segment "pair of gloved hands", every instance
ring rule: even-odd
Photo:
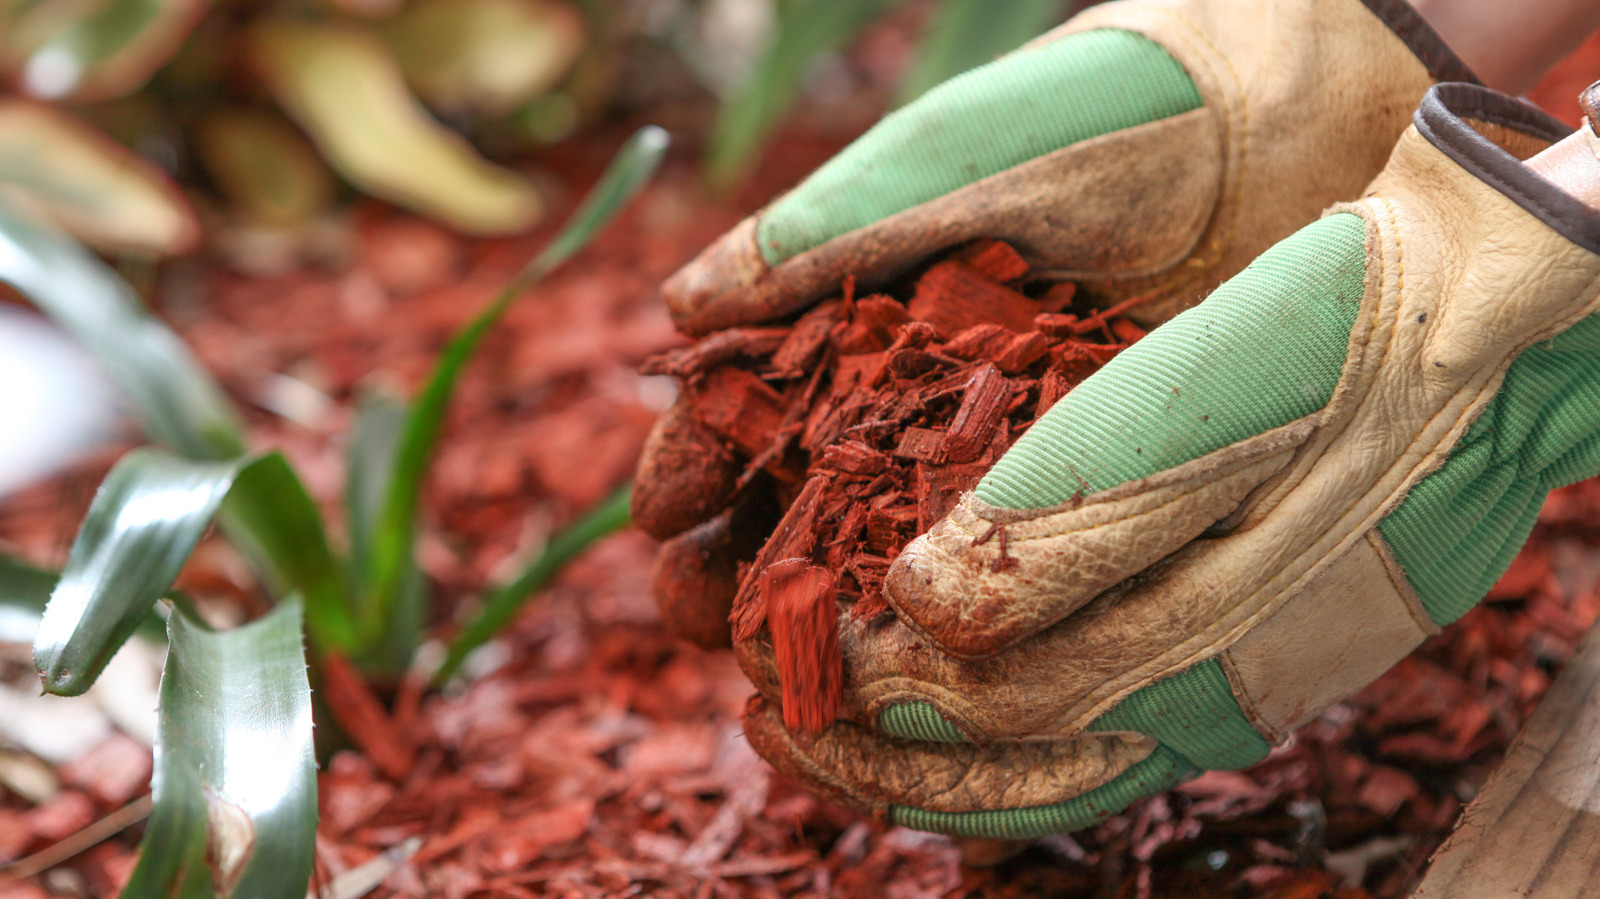
[[[744,718],[751,744],[778,768],[821,794],[910,827],[976,837],[1025,838],[1083,827],[1203,770],[1247,767],[1301,724],[1374,678],[1481,598],[1522,544],[1549,489],[1600,472],[1600,244],[1600,213],[1547,178],[1600,173],[1593,147],[1581,140],[1525,165],[1569,130],[1533,108],[1483,88],[1415,13],[1400,0],[1127,0],[1092,9],[1025,48],[948,83],[884,121],[793,190],[722,238],[663,287],[677,324],[691,335],[791,314],[853,275],[889,278],[936,250],[979,236],[1006,239],[1040,268],[1089,285],[1106,301],[1155,292],[1162,301],[1140,307],[1157,322],[1191,305],[1068,394],[1013,447],[953,512],[899,555],[884,586],[892,621],[839,620],[847,693],[842,719],[817,736],[784,728],[771,642],[748,639],[734,649],[759,692]],[[713,601],[663,610],[678,631],[726,640],[725,607]],[[681,454],[669,429],[654,436],[636,490],[639,504],[663,503],[651,474]],[[1016,566],[991,566],[1001,547],[979,537],[1003,525]]]

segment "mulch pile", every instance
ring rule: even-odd
[[[646,363],[644,372],[680,378],[683,395],[664,423],[663,432],[682,444],[640,475],[651,500],[636,506],[636,520],[649,534],[668,539],[663,557],[683,562],[660,565],[654,589],[665,607],[689,607],[708,590],[709,572],[694,565],[705,531],[674,535],[686,525],[684,510],[716,514],[731,502],[751,503],[745,488],[767,491],[781,516],[752,558],[741,559],[733,580],[713,587],[719,596],[732,595],[733,640],[751,640],[771,621],[789,725],[818,731],[836,716],[841,681],[838,645],[813,621],[834,611],[835,592],[863,620],[889,611],[880,589],[889,566],[906,543],[941,519],[1027,428],[1075,385],[1146,333],[1125,315],[1139,297],[1102,311],[1084,303],[1072,281],[1030,281],[1029,263],[1004,242],[985,240],[970,243],[888,292],[856,298],[852,285],[803,314],[790,326],[728,329]],[[809,559],[811,590],[770,590],[772,565],[790,566]]]
[[[648,590],[656,544],[638,531],[616,535],[570,567],[470,671],[470,683],[446,693],[385,695],[386,714],[412,762],[396,776],[354,749],[335,752],[322,773],[318,885],[347,884],[353,871],[417,847],[371,897],[720,896],[1254,897],[1258,899],[1361,899],[1403,896],[1600,610],[1600,485],[1589,481],[1553,494],[1527,547],[1490,598],[1369,687],[1324,714],[1254,769],[1208,774],[1084,833],[1046,838],[998,870],[964,870],[950,840],[867,822],[822,803],[765,767],[742,740],[737,719],[750,689],[728,652],[702,652],[663,630]],[[821,140],[786,139],[749,193],[729,204],[699,194],[684,159],[598,243],[515,310],[466,378],[429,490],[422,563],[443,602],[439,629],[521,550],[601,496],[627,472],[657,412],[671,403],[670,381],[636,374],[640,362],[676,342],[652,290],[678,263],[841,145],[839,133]],[[204,264],[171,270],[159,306],[249,413],[258,445],[283,445],[327,509],[338,509],[342,436],[359,386],[377,364],[413,390],[443,341],[544,237],[468,243],[373,203],[358,212],[344,265],[246,279]],[[137,797],[149,774],[149,748],[118,731],[80,759],[54,768],[55,789],[32,800],[0,788],[0,864],[46,847]],[[0,503],[0,541],[40,563],[59,564],[109,457]],[[0,885],[3,899],[114,896],[132,868],[140,828],[133,827],[42,877]],[[227,547],[209,539],[183,576],[197,597],[259,610],[261,598]],[[584,139],[542,163],[571,185],[590,184],[622,133]],[[281,374],[318,388],[330,403],[292,421],[260,407],[283,405]],[[28,658],[0,646],[0,677],[22,685]]]

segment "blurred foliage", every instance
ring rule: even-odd
[[[894,99],[903,104],[942,80],[1015,47],[1062,18],[1075,4],[1063,0],[392,0],[0,0],[0,198],[100,250],[159,257],[189,251],[202,234],[190,196],[220,199],[226,222],[254,234],[304,232],[333,207],[337,180],[473,235],[523,231],[538,219],[544,204],[524,175],[484,158],[479,146],[499,154],[561,138],[624,91],[645,87],[619,83],[619,76],[657,82],[645,45],[671,48],[685,70],[721,99],[705,143],[705,174],[723,189],[739,182],[815,70],[888,13],[921,23],[916,49]],[[189,197],[169,179],[182,173]],[[194,192],[201,172],[212,191]]]
[[[278,452],[246,453],[237,416],[220,390],[167,327],[147,314],[121,278],[64,234],[0,212],[0,282],[10,283],[127,379],[147,435],[166,447],[136,449],[121,458],[98,488],[59,577],[0,558],[0,613],[30,616],[48,590],[34,640],[34,662],[46,692],[69,696],[85,693],[130,635],[144,626],[213,521],[252,563],[274,610],[253,624],[214,634],[178,600],[167,616],[169,650],[162,680],[153,815],[126,896],[305,896],[316,826],[316,788],[306,647],[313,665],[330,656],[351,660],[371,676],[392,680],[408,669],[418,646],[427,591],[416,561],[417,508],[433,450],[460,374],[486,335],[517,299],[586,245],[654,173],[666,149],[666,132],[649,126],[629,140],[567,224],[447,346],[415,402],[376,396],[363,405],[349,449],[347,501],[348,552],[336,550],[320,512],[287,460]],[[448,647],[447,677],[573,556],[627,522],[626,488],[551,541],[522,570],[498,587]],[[108,323],[122,329],[116,340],[106,334]]]
[[[467,126],[493,119],[516,123],[529,107],[548,106],[589,45],[589,20],[567,0],[271,0],[0,0],[0,80],[12,93],[0,95],[0,192],[12,206],[64,229],[99,250],[157,256],[186,252],[200,234],[196,213],[162,168],[136,156],[89,123],[101,124],[170,167],[196,158],[242,224],[270,228],[292,228],[326,212],[332,199],[330,167],[351,186],[475,235],[523,231],[537,220],[543,207],[533,186],[523,175],[488,161],[435,113]]]
[[[905,5],[907,0],[780,0],[776,23],[770,30],[750,77],[724,97],[706,151],[706,175],[713,184],[726,188],[745,177],[774,126],[790,108],[817,59],[839,49],[888,12]],[[1064,0],[935,0],[910,67],[903,76],[896,102],[909,102],[933,86],[1017,47],[1061,20],[1078,4]]]

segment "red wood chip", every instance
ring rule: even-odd
[[[815,734],[833,723],[842,704],[842,656],[838,639],[838,613],[834,572],[812,564],[805,558],[788,558],[762,569],[760,591],[767,607],[768,621],[773,641],[782,694],[782,709],[786,727]]]

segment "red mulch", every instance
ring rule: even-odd
[[[1401,897],[1600,609],[1600,485],[1590,481],[1552,496],[1533,539],[1491,599],[1358,695],[1332,709],[1253,770],[1211,773],[1085,833],[1046,839],[996,870],[964,870],[950,840],[866,822],[820,803],[767,769],[741,740],[736,719],[749,689],[728,653],[704,653],[668,636],[659,625],[647,585],[654,544],[636,531],[613,537],[573,565],[504,635],[500,665],[457,694],[398,697],[389,724],[405,745],[379,763],[352,750],[334,754],[322,779],[321,882],[413,836],[421,851],[373,896],[465,897],[648,895],[1034,896]],[[517,308],[467,376],[429,488],[423,564],[448,610],[475,595],[518,551],[626,478],[654,414],[671,394],[634,371],[644,356],[678,343],[652,293],[660,278],[776,188],[793,181],[839,142],[790,140],[737,203],[717,203],[698,192],[681,157],[618,226]],[[358,211],[352,266],[251,280],[200,263],[168,270],[160,307],[240,401],[270,400],[274,373],[286,373],[323,391],[335,402],[303,426],[256,409],[250,419],[258,443],[282,445],[330,509],[341,481],[340,443],[354,393],[373,368],[411,390],[447,336],[539,242],[539,237],[469,243],[372,203]],[[39,808],[0,794],[0,863],[46,846],[128,800],[147,774],[148,753],[121,737],[60,771],[65,790]],[[59,563],[109,456],[0,505],[0,537],[38,561]],[[58,876],[0,887],[3,899],[63,894],[112,896],[131,868],[137,827],[81,855]],[[186,586],[200,594],[256,600],[229,550],[211,541],[186,572]],[[621,134],[576,142],[540,161],[573,184],[587,184]],[[1596,72],[1600,45],[1592,41],[1583,60]]]

